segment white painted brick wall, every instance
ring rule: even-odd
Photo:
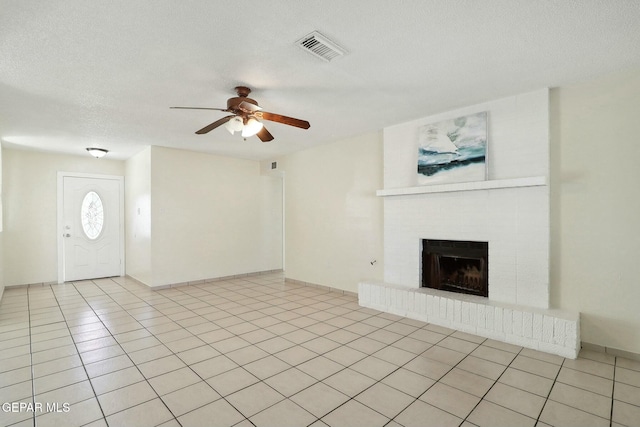
[[[505,334],[510,335],[514,334],[513,333],[513,310],[509,309],[505,309],[503,312],[503,326]]]
[[[489,297],[491,301],[548,308],[549,300],[549,190],[547,186],[528,187],[390,196],[384,197],[384,265],[385,283],[397,283],[416,288],[420,286],[421,239],[433,239],[484,241],[489,242]],[[549,175],[549,91],[545,89],[437,115],[384,129],[384,175],[385,189],[416,186],[417,129],[424,124],[481,111],[489,111],[489,142],[488,155],[489,179],[504,179]]]
[[[542,327],[543,317],[540,313],[535,313],[533,316],[533,323],[532,327],[533,337],[534,340],[540,341],[542,337]]]
[[[384,196],[385,284],[360,284],[359,298],[361,305],[441,325],[527,347],[575,358],[578,352],[580,334],[579,315],[548,310],[549,292],[549,190],[547,186],[524,187]],[[384,129],[384,190],[417,186],[417,130],[422,125],[481,111],[489,111],[488,180],[549,176],[549,95],[546,89],[448,112]],[[489,245],[489,299],[420,288],[421,239],[488,241]],[[396,283],[402,286],[392,286],[387,283]]]
[[[570,358],[576,358],[580,347],[579,314],[555,310],[539,309],[524,306],[506,305],[475,296],[455,294],[431,289],[398,286],[375,282],[360,282],[359,287],[359,305],[455,329],[489,338]],[[376,295],[395,295],[389,298],[377,298]]]
[[[514,310],[516,309],[512,310],[512,316],[513,322],[512,327],[513,335],[518,336],[522,336],[523,334],[523,327],[522,329],[523,322],[522,320],[523,314],[521,310]]]

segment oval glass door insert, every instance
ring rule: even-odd
[[[103,229],[104,223],[104,212],[102,200],[96,192],[90,191],[84,198],[81,207],[81,221],[83,230],[85,234],[89,239],[93,240],[99,237]]]

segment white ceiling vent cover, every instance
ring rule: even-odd
[[[337,45],[336,43],[331,41],[325,36],[316,31],[314,31],[297,41],[297,45],[304,50],[317,57],[328,62],[347,53],[346,50]]]

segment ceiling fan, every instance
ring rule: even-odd
[[[227,99],[227,109],[218,108],[198,107],[169,107],[175,109],[195,109],[212,110],[228,112],[233,114],[224,117],[214,122],[195,132],[197,134],[205,134],[224,124],[226,129],[233,135],[237,130],[241,132],[244,138],[256,135],[263,143],[275,139],[272,135],[264,126],[260,120],[266,120],[293,126],[304,129],[308,129],[310,125],[308,121],[298,119],[264,111],[262,109],[254,99],[248,98],[251,89],[244,86],[239,86],[234,88],[238,96]]]

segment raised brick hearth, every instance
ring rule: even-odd
[[[360,282],[358,292],[359,304],[363,306],[489,338],[570,358],[576,358],[580,348],[579,315],[555,310],[530,308],[517,305],[511,305],[492,302],[485,298],[471,295],[464,295],[425,288],[412,288],[373,282]]]

